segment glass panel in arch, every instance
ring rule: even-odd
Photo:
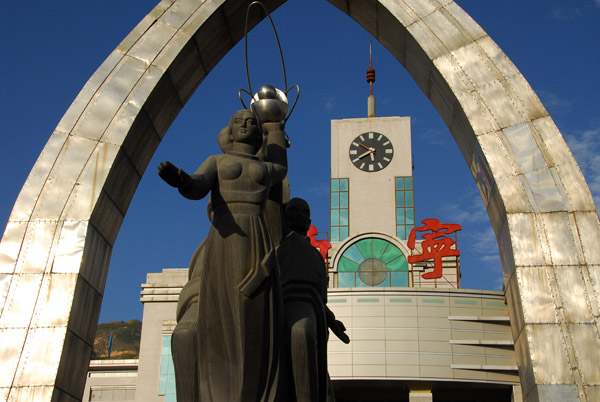
[[[403,254],[397,247],[390,243],[390,247],[388,247],[381,258],[381,260],[385,262],[387,264],[388,262],[393,260],[398,257],[403,256]]]
[[[374,239],[373,240],[373,251],[372,255],[374,258],[378,258],[380,259],[386,249],[389,245],[389,242],[385,240],[376,238]]]
[[[373,239],[364,239],[357,242],[356,246],[360,251],[362,255],[365,259],[372,258],[373,254]]]
[[[357,263],[358,264],[362,263],[365,259],[365,257],[361,254],[359,250],[356,246],[356,244],[354,244],[344,251],[343,256],[344,257],[349,259]]]
[[[342,256],[338,264],[338,271],[342,272],[343,271],[350,271],[354,272],[358,270],[358,268],[359,264],[349,259],[344,256]]]
[[[367,284],[361,280],[359,276],[357,274],[356,276],[356,287],[372,287],[371,285]]]
[[[408,271],[408,264],[406,259],[404,255],[402,255],[397,258],[388,262],[387,264],[388,270],[393,271]]]
[[[338,275],[338,287],[355,287],[355,272],[339,272]]]
[[[358,274],[356,276],[356,287],[390,287],[390,277],[389,273],[387,273],[385,279],[381,282],[377,284],[373,285],[368,284],[362,281],[362,280]]]
[[[388,273],[384,281],[374,286],[377,287],[390,287],[391,283],[390,277],[390,273]]]
[[[406,272],[390,272],[391,280],[391,286],[394,287],[408,287],[408,273]]]

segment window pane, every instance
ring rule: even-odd
[[[339,216],[340,222],[340,226],[348,226],[348,209],[343,209],[339,210],[340,215]]]
[[[160,353],[163,355],[170,355],[171,353],[171,337],[169,336],[163,336],[162,352]]]
[[[398,177],[394,180],[396,180],[396,189],[399,190],[403,190],[404,188],[404,179],[402,177]]]
[[[405,217],[404,213],[405,209],[403,208],[396,208],[396,223],[397,225],[401,225],[405,224]]]
[[[396,191],[396,207],[404,207],[404,191]]]
[[[339,191],[339,180],[337,179],[332,179],[331,182],[331,190],[332,192],[336,192]]]
[[[348,185],[348,179],[340,179],[340,191],[347,191],[349,190]]]
[[[331,212],[331,226],[339,226],[339,210],[337,209],[332,209]]]
[[[170,374],[167,379],[167,381],[166,394],[169,395],[170,394],[175,395],[176,391],[175,380],[175,376],[174,374]]]
[[[414,208],[407,208],[405,209],[406,215],[406,224],[409,225],[414,225]]]
[[[331,208],[339,208],[339,193],[335,192],[332,192],[331,195]]]
[[[344,240],[348,237],[349,233],[348,227],[347,226],[345,227],[340,227],[340,241]]]
[[[413,178],[411,177],[406,177],[405,180],[405,188],[408,189],[413,189]]]
[[[341,192],[340,195],[340,208],[348,208],[348,192]]]
[[[406,240],[405,226],[403,225],[399,225],[401,226],[397,226],[397,237],[401,239]]]
[[[405,194],[405,205],[408,207],[413,207],[414,205],[413,191],[406,191]]]
[[[339,231],[339,227],[336,227],[332,226],[331,229],[331,241],[340,241]]]

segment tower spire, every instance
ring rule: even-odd
[[[367,81],[370,87],[370,94],[368,98],[368,117],[375,117],[375,98],[373,95],[373,82],[375,82],[375,71],[372,65],[372,44],[370,39],[369,44],[369,69],[367,69]]]

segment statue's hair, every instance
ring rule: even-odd
[[[251,110],[247,109],[240,109],[233,114],[230,119],[229,124],[228,126],[230,130],[232,130],[234,119],[236,116],[237,115],[244,112],[248,112],[252,114],[254,117],[254,113]],[[256,120],[256,115],[255,118]]]
[[[217,137],[218,144],[222,152],[225,153],[232,150],[233,140],[232,142],[231,129],[229,126],[225,126],[219,133]]]

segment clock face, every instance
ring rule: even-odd
[[[349,157],[353,164],[359,169],[366,172],[376,172],[385,168],[391,161],[394,153],[392,143],[385,135],[375,132],[369,132],[358,135],[351,143],[349,150]]]

